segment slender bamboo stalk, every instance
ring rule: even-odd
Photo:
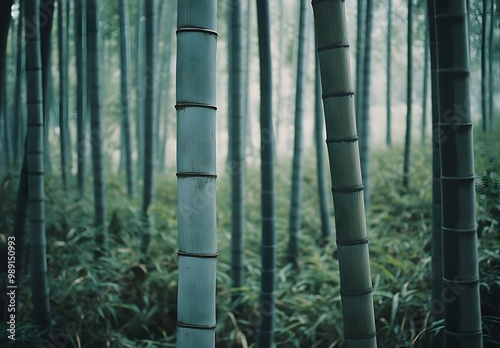
[[[422,104],[422,114],[421,137],[421,143],[424,144],[426,139],[427,119],[427,95],[428,81],[429,59],[429,27],[427,21],[426,24],[424,42],[424,64],[423,81]]]
[[[68,187],[68,182],[70,174],[68,156],[70,152],[68,148],[68,138],[67,131],[69,130],[68,125],[68,66],[67,61],[68,57],[67,52],[67,31],[64,22],[64,10],[65,6],[63,0],[58,0],[58,11],[57,15],[58,35],[58,47],[59,59],[58,63],[59,67],[59,115],[60,145],[61,167],[62,186],[65,191]]]
[[[77,104],[77,164],[78,169],[77,176],[77,184],[80,196],[83,197],[85,193],[85,182],[87,154],[87,87],[87,76],[86,72],[87,68],[86,31],[86,0],[75,0],[75,46],[76,64],[77,86],[76,102]]]
[[[49,293],[47,274],[45,225],[44,182],[44,164],[43,155],[44,151],[43,142],[44,128],[42,94],[42,67],[40,47],[40,0],[25,0],[26,73],[27,83],[28,124],[26,149],[27,157],[28,195],[28,215],[30,235],[30,266],[32,297],[32,301],[34,309],[34,321],[36,325],[46,327],[50,325],[50,316]]]
[[[469,55],[466,5],[465,0],[460,1],[442,0],[435,1],[438,71],[438,81],[440,101],[440,122],[439,127],[440,135],[443,244],[443,291],[447,295],[444,300],[445,318],[445,347],[449,348],[482,347],[481,314],[479,290],[479,281],[476,224],[472,126],[469,100],[470,96],[469,85]]]
[[[274,154],[275,141],[273,128],[272,91],[272,61],[270,35],[269,4],[268,0],[257,0],[258,37],[259,41],[260,81],[260,97],[261,101],[260,116],[261,160],[261,206],[262,226],[261,257],[261,286],[259,312],[259,326],[257,338],[257,347],[273,347],[273,338],[275,310],[275,301],[274,297],[276,258],[275,223]]]
[[[145,87],[144,132],[144,174],[143,178],[144,182],[143,193],[142,216],[143,220],[143,231],[141,239],[141,251],[146,254],[151,238],[151,228],[148,211],[150,205],[154,199],[154,175],[157,157],[156,156],[156,150],[158,131],[156,123],[156,94],[157,78],[156,74],[157,68],[157,26],[158,22],[156,12],[157,9],[156,0],[146,0],[144,9],[146,20],[146,43],[145,58],[146,66]]]
[[[354,94],[350,77],[349,56],[349,49],[344,1],[332,0],[312,0],[317,36],[326,126],[327,139],[335,214],[340,277],[345,346],[350,348],[355,347],[369,348],[376,347],[376,336],[372,294],[373,289],[371,280],[365,212],[364,210],[363,187],[357,138],[354,104]]]
[[[362,123],[361,119],[363,114],[362,108],[363,102],[363,94],[362,90],[364,86],[363,77],[365,46],[365,38],[366,32],[365,28],[366,22],[366,0],[357,0],[357,28],[356,51],[356,78],[355,85],[357,93],[357,97],[355,101],[357,132],[361,135]]]
[[[138,178],[143,178],[144,159],[143,155],[144,151],[144,140],[143,136],[144,132],[144,121],[143,117],[145,92],[144,85],[144,67],[143,58],[145,55],[143,54],[144,48],[144,24],[142,20],[144,9],[143,2],[137,2],[136,34],[135,35],[136,44],[135,51],[135,72],[136,76],[135,83],[136,105],[136,127],[137,161],[137,167],[138,165],[137,174]]]
[[[127,192],[129,197],[133,197],[135,193],[135,185],[134,170],[132,160],[132,148],[130,127],[131,127],[130,107],[129,103],[130,97],[129,85],[130,87],[129,74],[130,50],[129,27],[128,1],[124,0],[120,0],[119,4],[120,18],[120,49],[121,91],[121,130],[123,133],[123,137],[125,149],[124,157],[125,161],[127,184]]]
[[[486,58],[486,46],[487,44],[486,39],[487,17],[487,0],[482,0],[482,21],[481,44],[481,96],[482,118],[482,126],[483,132],[488,131],[488,121],[487,98],[487,84],[486,77],[487,73]]]
[[[98,246],[106,251],[107,245],[106,210],[105,191],[103,160],[103,140],[102,117],[101,77],[100,60],[99,12],[98,0],[87,0],[87,13],[86,20],[88,59],[87,65],[88,87],[90,103],[91,132],[92,165],[94,181],[94,208],[95,218],[94,222],[97,229],[96,240]]]
[[[391,63],[392,59],[391,55],[392,25],[392,0],[388,0],[387,21],[388,25],[387,32],[387,47],[386,70],[386,83],[387,88],[386,97],[386,143],[387,146],[392,146],[392,140],[391,123],[392,125],[391,116],[391,106],[392,108],[391,99]]]
[[[321,77],[318,57],[316,55],[315,66],[315,134],[316,150],[317,170],[318,194],[320,205],[320,210],[322,226],[322,233],[321,237],[324,243],[331,235],[332,228],[330,218],[330,204],[326,186],[324,162],[325,153],[324,148],[325,145],[324,140],[325,133],[324,128],[324,113],[322,101]]]
[[[230,63],[229,70],[231,82],[231,88],[229,91],[229,96],[231,105],[230,142],[231,149],[230,154],[231,192],[231,270],[232,284],[233,288],[240,288],[244,283],[244,219],[245,215],[244,198],[244,170],[245,166],[244,161],[245,145],[243,137],[244,129],[244,109],[243,98],[244,94],[243,83],[244,79],[243,72],[243,9],[241,0],[233,0],[229,9],[231,18],[231,22]],[[234,300],[238,299],[237,295]]]
[[[25,63],[23,47],[22,40],[23,42],[24,10],[24,1],[19,1],[19,12],[17,32],[16,70],[15,90],[14,99],[14,114],[15,118],[14,125],[14,133],[17,140],[14,143],[14,162],[17,163],[24,152],[24,144],[26,123],[25,116],[26,111],[25,108],[26,103],[23,91],[24,83],[25,79],[23,67]]]
[[[431,66],[431,94],[432,116],[432,202],[432,249],[431,253],[432,261],[431,285],[432,289],[431,296],[431,306],[432,320],[439,320],[443,318],[443,312],[441,306],[443,254],[442,235],[442,216],[441,193],[441,177],[439,142],[439,96],[437,71],[437,46],[435,24],[435,11],[434,0],[427,0],[427,14],[429,29],[429,46]],[[433,347],[442,347],[443,343],[443,336],[439,335],[434,338],[433,343]]]
[[[308,57],[309,33],[309,7],[306,0],[300,0],[299,38],[298,51],[295,108],[295,130],[292,175],[291,202],[289,224],[289,233],[290,235],[288,253],[288,263],[297,264],[299,252],[299,234],[301,222],[300,211],[302,191],[303,163],[303,134],[304,92],[306,85]]]
[[[407,188],[409,184],[410,170],[411,142],[412,124],[412,71],[413,67],[412,60],[413,31],[413,0],[408,0],[408,9],[407,32],[407,104],[406,130],[405,141],[404,159],[403,170],[403,185]]]
[[[216,267],[217,245],[216,208],[216,94],[217,0],[200,0],[195,3],[182,0],[178,0],[176,85],[177,133],[178,218],[179,262],[177,322],[177,347],[215,347],[216,312]]]
[[[362,109],[361,121],[362,126],[359,132],[361,140],[359,144],[360,148],[360,155],[362,178],[364,186],[364,199],[365,209],[369,210],[370,204],[371,190],[370,179],[370,148],[371,136],[370,113],[371,66],[371,42],[373,22],[373,0],[366,0],[366,18],[365,29],[364,48],[365,50],[363,56],[364,60],[363,71],[362,103],[361,101]]]
[[[488,46],[489,50],[488,61],[488,70],[489,74],[488,78],[489,86],[488,103],[489,117],[488,122],[491,129],[493,128],[493,123],[494,109],[493,105],[494,87],[493,59],[494,54],[493,49],[494,26],[495,20],[494,4],[494,0],[490,0],[490,19],[489,42]]]

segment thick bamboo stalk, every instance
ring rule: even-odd
[[[100,55],[99,18],[98,0],[87,0],[87,37],[88,59],[87,65],[89,100],[90,100],[91,134],[92,164],[94,183],[94,209],[95,217],[94,222],[97,229],[96,240],[98,246],[105,249],[107,245],[106,210],[105,191],[103,160],[103,146],[102,109]]]
[[[26,104],[24,92],[25,88],[23,89],[25,81],[24,71],[23,67],[25,63],[25,58],[22,40],[23,42],[24,12],[24,1],[20,1],[19,6],[19,12],[17,32],[16,70],[15,90],[14,99],[14,115],[15,119],[14,124],[14,136],[18,140],[14,142],[14,162],[17,164],[24,152],[24,143],[26,128],[26,123],[25,116],[26,112],[25,108]]]
[[[365,46],[365,41],[366,9],[366,0],[357,0],[357,27],[356,50],[356,75],[355,86],[357,93],[355,100],[356,119],[357,129],[358,134],[361,134],[362,124],[362,111],[363,95],[362,91],[364,86],[363,77]]]
[[[299,234],[301,223],[301,216],[300,216],[302,192],[303,164],[303,125],[304,103],[305,98],[304,93],[306,85],[308,57],[309,33],[309,8],[307,0],[300,0],[299,35],[296,83],[295,112],[295,121],[294,146],[292,170],[291,204],[290,208],[289,227],[289,236],[288,261],[293,264],[297,264],[299,252]]]
[[[198,0],[196,4],[182,0],[178,0],[177,34],[176,97],[177,121],[177,149],[179,266],[177,324],[177,347],[214,347],[216,320],[215,301],[217,242],[216,213],[215,201],[216,197],[216,94],[217,2],[213,0]]]
[[[9,129],[10,131],[9,119],[7,110],[6,85],[6,58],[8,34],[11,21],[11,12],[10,10],[14,0],[10,0],[6,1],[3,1],[0,8],[0,126],[3,118],[2,143],[4,160],[6,165],[10,165],[12,154],[11,156],[10,138]]]
[[[257,342],[257,347],[272,347],[273,343],[274,320],[275,314],[275,301],[274,297],[276,258],[275,223],[274,158],[275,139],[273,130],[272,97],[272,61],[270,35],[269,4],[268,0],[257,0],[258,35],[259,39],[260,81],[260,96],[261,100],[260,117],[261,159],[261,205],[262,227],[261,256],[261,287],[259,311],[259,324]]]
[[[32,297],[32,301],[34,309],[34,321],[36,325],[46,327],[50,325],[50,316],[49,293],[47,276],[44,191],[44,144],[43,140],[44,130],[42,95],[42,85],[40,41],[40,11],[40,0],[26,0],[25,9],[26,66],[28,118],[27,141],[26,147],[27,159],[28,193],[28,216],[30,235],[30,266]]]
[[[482,347],[481,314],[480,304],[476,225],[472,126],[469,100],[470,96],[469,85],[469,52],[466,4],[465,0],[460,1],[443,0],[435,2],[438,72],[440,120],[439,127],[440,140],[443,243],[443,285],[445,317],[445,347],[449,348]]]
[[[130,81],[129,77],[130,51],[129,21],[128,8],[128,1],[124,0],[120,0],[119,4],[120,18],[120,82],[121,116],[121,132],[123,133],[123,137],[125,150],[124,156],[126,173],[127,192],[129,197],[133,197],[135,193],[135,183],[134,170],[132,161],[131,124],[131,111],[129,102],[130,100]]]
[[[349,49],[344,2],[335,0],[313,0],[313,6],[317,36],[327,135],[327,139],[335,214],[340,277],[345,347],[376,347],[376,336],[373,306],[371,276],[368,249],[368,240],[364,207],[363,188],[357,139],[354,105],[354,93],[351,82],[349,62]]]

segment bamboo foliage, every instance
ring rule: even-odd
[[[231,270],[232,284],[234,288],[238,288],[242,286],[244,282],[244,266],[243,262],[244,246],[244,217],[245,213],[244,206],[244,156],[245,150],[243,134],[244,132],[244,120],[243,99],[244,95],[243,90],[243,22],[243,9],[241,0],[233,0],[229,8],[231,19],[230,51],[229,68],[230,71],[231,87],[229,91],[229,99],[231,113],[229,116],[231,120],[229,137],[231,149],[230,154],[231,186]]]
[[[215,306],[217,240],[216,215],[215,201],[216,197],[216,137],[216,93],[217,5],[216,0],[200,0],[195,3],[182,0],[178,0],[177,36],[176,97],[177,123],[177,166],[178,188],[178,250],[179,260],[177,326],[177,347],[215,347],[216,310]]]
[[[106,213],[105,190],[103,160],[103,144],[102,111],[100,53],[99,20],[98,0],[87,0],[87,15],[86,20],[88,59],[87,64],[88,84],[91,124],[91,132],[92,168],[94,180],[94,209],[95,217],[94,222],[97,229],[96,241],[98,246],[105,249],[107,242]]]
[[[444,0],[435,2],[435,21],[438,53],[437,51],[440,124],[439,122],[441,171],[443,254],[443,289],[455,294],[452,301],[444,301],[445,315],[445,347],[449,348],[482,347],[481,314],[480,304],[475,205],[475,186],[473,156],[473,141],[469,97],[469,56],[466,0],[458,1]]]
[[[32,299],[34,311],[34,320],[36,325],[46,327],[50,325],[49,291],[47,277],[44,190],[44,144],[43,140],[44,130],[42,95],[42,84],[40,43],[39,0],[26,0],[25,7],[26,70],[27,88],[28,121],[26,150],[27,154],[28,200],[28,216],[30,235],[30,264]]]
[[[129,74],[130,50],[129,27],[128,1],[124,0],[120,0],[119,4],[120,18],[120,88],[121,111],[121,132],[123,132],[125,151],[125,164],[126,172],[127,192],[129,197],[133,197],[135,192],[135,187],[134,170],[132,162],[132,153],[131,134],[130,129],[131,125],[130,108],[129,102],[130,98],[129,85],[130,87]]]
[[[77,184],[80,195],[80,197],[84,197],[85,187],[86,161],[87,153],[87,143],[86,139],[87,129],[87,76],[86,72],[87,68],[86,31],[86,0],[75,0],[75,19],[74,23],[75,27],[75,46],[76,66],[77,88],[76,98],[77,126]]]
[[[318,44],[318,52],[320,64],[329,157],[335,215],[341,287],[341,293],[345,343],[345,347],[376,347],[376,334],[373,308],[371,275],[368,251],[368,242],[364,207],[363,188],[357,139],[354,105],[354,94],[351,81],[349,62],[349,48],[345,12],[345,3],[340,1],[312,0]]]
[[[257,347],[273,347],[273,332],[275,312],[275,302],[274,295],[276,259],[275,222],[274,153],[275,141],[273,128],[272,101],[272,63],[270,35],[269,4],[268,0],[257,0],[258,31],[259,43],[260,77],[260,96],[261,100],[260,117],[261,159],[261,206],[262,228],[261,257],[261,287],[259,311],[259,324],[257,342]]]
[[[299,39],[298,47],[297,72],[295,104],[295,127],[294,146],[292,170],[292,177],[291,200],[289,224],[289,238],[288,261],[293,264],[297,264],[299,251],[299,234],[301,222],[300,213],[300,209],[302,193],[303,161],[303,133],[304,91],[305,87],[308,55],[309,35],[309,7],[306,0],[300,0]]]

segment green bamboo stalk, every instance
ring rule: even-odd
[[[429,27],[427,23],[426,24],[424,40],[424,64],[423,81],[422,104],[422,114],[421,137],[421,143],[424,144],[426,139],[427,119],[427,95],[428,81],[429,59]]]
[[[475,207],[475,198],[472,125],[469,100],[470,96],[469,85],[469,55],[466,5],[465,0],[460,1],[443,0],[435,2],[437,48],[440,121],[439,127],[440,137],[443,246],[443,295],[445,323],[444,341],[447,348],[482,347],[481,317]]]
[[[257,347],[273,347],[273,338],[275,310],[275,302],[274,298],[276,263],[275,210],[274,164],[275,141],[273,127],[272,100],[272,61],[270,35],[269,4],[268,0],[257,0],[258,37],[259,43],[260,78],[260,96],[261,100],[260,115],[261,161],[261,211],[262,221],[261,262],[261,286],[259,312],[259,325],[257,337]]]
[[[120,85],[121,99],[121,129],[123,133],[125,149],[124,157],[126,170],[127,192],[130,198],[134,196],[135,192],[135,185],[134,170],[132,162],[132,150],[130,126],[131,121],[129,99],[130,101],[130,93],[129,88],[130,84],[129,77],[130,48],[129,29],[128,1],[120,0],[119,4],[120,18],[120,67],[121,81]]]
[[[435,26],[435,11],[434,0],[427,0],[427,20],[429,27],[429,46],[431,66],[431,94],[432,116],[432,219],[432,246],[431,255],[432,259],[431,282],[431,308],[432,316],[431,320],[438,320],[443,319],[443,312],[441,306],[443,256],[442,235],[442,216],[441,193],[441,170],[440,166],[439,135],[439,96],[437,71],[437,46]],[[434,338],[433,343],[435,348],[442,347],[443,340],[442,335]]]
[[[58,41],[59,89],[59,115],[60,143],[61,169],[62,185],[64,190],[67,190],[70,173],[69,167],[71,159],[67,160],[70,153],[68,148],[69,144],[68,142],[69,138],[67,132],[69,130],[68,123],[68,85],[67,42],[67,31],[64,25],[64,7],[63,0],[58,0],[58,13],[57,17],[58,29]]]
[[[94,222],[97,229],[96,242],[99,247],[105,250],[107,249],[106,209],[103,159],[103,140],[102,117],[101,79],[100,58],[99,14],[98,0],[87,0],[87,11],[86,21],[88,58],[87,65],[88,88],[90,104],[91,132],[92,166],[94,181],[94,206],[95,218]]]
[[[362,126],[358,132],[360,135],[360,140],[359,144],[360,148],[360,157],[362,177],[364,188],[364,199],[365,209],[369,210],[370,204],[371,190],[370,179],[370,145],[371,139],[370,110],[371,68],[371,41],[373,22],[373,0],[366,0],[366,16],[364,46],[364,52],[363,56],[364,60],[363,67],[363,86],[361,91],[362,93],[362,114],[360,117]]]
[[[28,192],[28,215],[30,235],[30,266],[32,297],[34,312],[34,323],[39,326],[46,327],[50,326],[50,316],[49,293],[47,273],[45,225],[44,182],[44,162],[43,157],[44,151],[43,142],[44,128],[42,94],[42,67],[40,45],[40,0],[25,0],[25,29],[27,94],[28,116],[27,142],[26,146],[27,160]]]
[[[145,15],[146,51],[145,49],[146,74],[145,77],[144,130],[144,174],[143,178],[144,182],[143,193],[142,216],[143,220],[143,231],[141,239],[141,251],[146,254],[151,238],[151,229],[148,211],[150,205],[154,199],[154,178],[156,162],[157,129],[156,118],[156,94],[157,78],[156,74],[157,68],[157,26],[158,22],[156,13],[157,9],[156,0],[146,0],[144,9]]]
[[[376,347],[376,336],[372,294],[373,289],[371,280],[365,212],[364,210],[363,187],[357,138],[354,104],[354,93],[351,82],[349,60],[349,49],[344,2],[335,0],[312,0],[317,36],[327,136],[327,140],[335,215],[340,277],[345,347],[366,348]]]
[[[392,105],[391,100],[391,63],[392,59],[391,55],[392,25],[392,0],[388,0],[387,23],[388,23],[387,34],[387,47],[386,70],[386,87],[387,85],[386,97],[386,144],[388,147],[392,147],[392,140],[391,123],[392,125],[391,116],[391,109]]]
[[[365,28],[366,22],[366,0],[357,0],[357,28],[356,51],[356,78],[355,85],[357,93],[357,98],[355,99],[356,121],[358,134],[361,134],[362,124],[362,117],[363,113],[362,109],[363,101],[363,95],[362,90],[364,86],[363,77],[365,46],[365,41],[364,43],[366,32]]]
[[[488,103],[489,117],[488,122],[491,129],[493,128],[493,121],[494,109],[493,105],[494,87],[493,61],[494,52],[493,51],[494,24],[495,23],[494,0],[490,0],[490,19],[489,42],[488,46],[489,50],[488,59],[488,80],[489,84]]]
[[[17,163],[24,152],[24,143],[26,122],[25,117],[26,112],[25,107],[26,103],[23,91],[24,83],[25,79],[23,67],[25,63],[23,47],[22,40],[23,42],[24,10],[24,1],[20,1],[19,6],[19,12],[17,32],[16,70],[15,88],[14,97],[14,114],[15,118],[14,125],[14,135],[17,140],[13,142],[14,148],[14,162]]]
[[[321,81],[321,77],[318,57],[316,55],[315,74],[315,134],[316,150],[317,170],[318,194],[320,205],[320,210],[322,226],[322,233],[321,237],[324,243],[331,235],[332,228],[330,218],[330,209],[331,211],[329,200],[327,193],[325,174],[324,161],[325,154],[324,147],[325,146],[324,139],[325,134],[324,127],[324,113],[322,101]]]
[[[177,347],[215,347],[216,312],[216,259],[217,255],[216,200],[216,95],[217,0],[200,0],[195,3],[178,0],[176,87],[177,133],[178,221],[179,258],[177,328]]]
[[[297,264],[299,252],[299,234],[301,222],[300,211],[302,188],[303,166],[303,135],[304,91],[306,87],[308,57],[309,31],[309,7],[306,0],[300,0],[299,38],[298,51],[295,108],[295,128],[292,174],[291,201],[289,223],[289,232],[288,263]]]
[[[87,130],[87,76],[86,72],[87,68],[86,29],[86,0],[76,0],[75,5],[75,19],[74,23],[75,27],[75,45],[76,67],[77,86],[76,101],[77,105],[76,109],[77,113],[77,165],[78,169],[77,176],[77,184],[80,196],[84,198],[85,192],[85,183],[87,148],[87,142],[86,138]]]
[[[0,117],[0,124],[3,119],[3,130],[2,144],[4,151],[4,159],[7,166],[10,165],[12,155],[11,152],[9,131],[10,129],[7,107],[6,76],[6,56],[8,35],[11,19],[11,7],[13,4],[13,0],[6,1],[3,1],[0,8]]]
[[[487,73],[486,60],[486,39],[487,17],[487,0],[482,0],[482,21],[481,44],[481,99],[482,121],[482,128],[483,132],[487,132],[489,126],[488,121],[487,98],[487,84],[486,77]]]
[[[231,57],[229,60],[230,64],[229,71],[231,82],[231,87],[229,91],[229,96],[231,105],[230,126],[230,132],[229,136],[231,149],[230,154],[231,193],[231,275],[233,288],[240,288],[244,283],[244,219],[245,215],[244,198],[244,171],[245,165],[244,160],[245,146],[243,135],[245,126],[244,121],[243,99],[244,93],[243,83],[244,79],[243,72],[243,9],[241,0],[233,0],[229,9],[231,18],[230,53]],[[235,296],[236,301],[239,296]]]
[[[144,158],[143,159],[144,147],[144,140],[143,136],[144,132],[144,119],[143,119],[145,91],[144,86],[144,65],[143,61],[144,53],[144,24],[141,18],[143,17],[144,9],[142,2],[137,2],[137,9],[136,28],[135,39],[136,43],[135,52],[135,83],[136,105],[136,127],[137,161],[137,167],[138,165],[137,174],[138,178],[143,178]]]
[[[408,0],[408,8],[407,31],[407,104],[406,131],[403,170],[403,184],[406,188],[409,185],[410,169],[411,143],[412,123],[412,71],[413,67],[412,60],[412,49],[413,41],[412,37],[413,27],[413,0]]]

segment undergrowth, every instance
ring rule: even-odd
[[[109,256],[94,259],[93,203],[90,198],[79,200],[75,192],[62,192],[59,177],[46,177],[47,244],[52,328],[44,331],[33,327],[29,271],[23,278],[16,334],[16,347],[174,347],[176,330],[177,266],[177,230],[176,183],[174,175],[159,175],[156,190],[156,202],[150,209],[155,228],[148,258],[139,254],[140,221],[140,199],[126,200],[124,180],[116,175],[107,180],[107,197],[109,216]],[[431,336],[443,330],[442,320],[432,323],[430,316],[431,163],[430,153],[417,145],[414,149],[409,189],[402,186],[402,148],[383,149],[372,154],[372,201],[368,216],[368,225],[375,314],[379,347],[429,347]],[[298,271],[286,264],[290,178],[290,162],[279,161],[276,169],[277,253],[275,341],[281,347],[343,347],[339,276],[334,234],[325,245],[318,243],[321,231],[315,171],[305,169],[302,208],[302,223]],[[231,289],[229,258],[230,236],[229,176],[219,175],[217,196],[218,214],[217,319],[216,341],[217,347],[250,347],[254,345],[260,312],[258,301],[260,288],[260,171],[254,167],[246,169],[245,288]],[[483,323],[485,347],[500,347],[500,160],[497,134],[477,136],[475,145],[477,206]],[[5,177],[0,188],[0,223],[2,244],[11,232],[18,178],[13,175]],[[315,168],[314,156],[307,156],[305,168]],[[235,307],[231,301],[236,290],[240,295],[240,303]],[[9,346],[3,329],[0,345]],[[2,265],[1,281],[6,282],[6,267]],[[5,258],[6,247],[2,245],[0,257]],[[86,197],[92,197],[90,183]],[[3,299],[0,308],[4,312]]]

